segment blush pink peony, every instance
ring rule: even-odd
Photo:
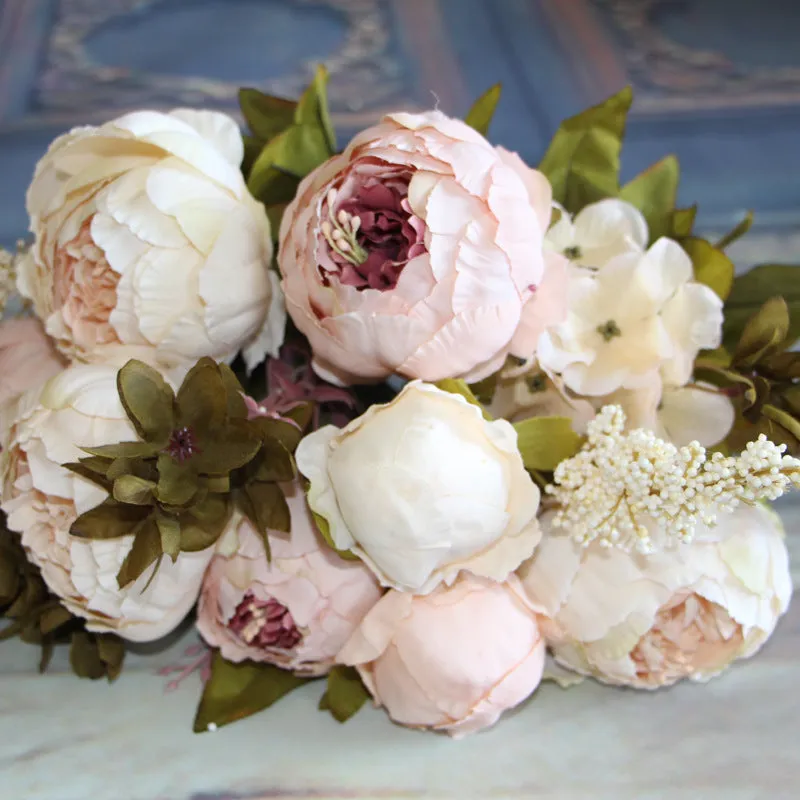
[[[291,535],[275,532],[270,534],[271,562],[267,560],[261,537],[246,520],[236,519],[229,534],[234,537],[233,545],[215,556],[207,570],[198,607],[197,626],[203,638],[229,661],[240,662],[246,659],[270,663],[306,675],[321,675],[329,670],[338,651],[370,608],[377,602],[381,594],[377,582],[360,562],[344,560],[324,544],[315,527],[302,490],[296,483],[285,487],[291,514]]]
[[[514,575],[505,584],[467,575],[452,586],[424,596],[390,590],[367,615],[336,660],[356,668],[377,703],[385,707],[392,720],[406,726],[446,731],[455,738],[493,725],[505,711],[517,705],[533,693],[541,681],[545,659],[545,643],[540,633],[535,612]]]
[[[315,370],[329,380],[343,384],[381,379],[393,373],[431,381],[454,376],[476,381],[498,369],[514,346],[511,341],[524,319],[527,327],[521,343],[532,355],[531,340],[542,327],[532,317],[552,313],[552,303],[535,303],[537,289],[546,282],[547,261],[542,248],[551,213],[551,188],[543,175],[525,165],[517,155],[493,146],[466,124],[436,111],[415,114],[399,113],[386,116],[381,123],[358,134],[344,151],[316,169],[301,184],[281,223],[279,259],[289,314],[312,344]],[[559,296],[558,279],[550,281],[548,296]],[[551,254],[554,264],[562,257]]]
[[[60,371],[66,366],[66,362],[55,349],[52,341],[45,333],[40,322],[34,319],[25,318],[0,321],[0,405],[25,391],[35,388]]]

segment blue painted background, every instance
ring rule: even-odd
[[[504,95],[491,136],[536,164],[560,120],[631,82],[637,98],[624,155],[624,171],[629,177],[669,151],[679,154],[684,172],[680,201],[700,203],[702,227],[722,227],[736,221],[745,208],[755,208],[760,229],[787,232],[800,228],[800,5],[796,0],[465,0],[4,0],[0,8],[0,241],[8,244],[26,231],[23,195],[36,161],[54,136],[73,125],[98,122],[130,109],[190,104],[236,111],[236,88],[243,83],[286,95],[297,95],[317,62],[326,61],[332,73],[330,92],[341,139],[393,108],[439,105],[446,111],[463,114],[475,96],[496,80],[504,83]]]

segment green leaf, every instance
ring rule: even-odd
[[[581,448],[584,440],[572,428],[571,421],[569,417],[549,416],[547,417],[533,417],[514,424],[518,437],[518,448],[526,469],[541,471],[553,471],[560,462],[575,455]]]
[[[123,640],[117,636],[110,634],[97,634],[96,639],[98,654],[105,665],[108,679],[110,681],[114,681],[121,673],[125,652],[125,645]]]
[[[335,665],[328,675],[327,688],[319,703],[319,710],[328,710],[336,720],[342,723],[357,713],[369,698],[369,693],[360,678],[356,669],[341,665]]]
[[[108,460],[146,458],[154,455],[159,449],[148,442],[142,441],[140,442],[124,442],[93,447],[81,447],[83,451],[95,457]],[[108,469],[106,473],[113,480],[116,476],[110,476]],[[161,446],[166,444],[168,437],[162,442]]]
[[[161,537],[153,515],[144,522],[137,532],[131,549],[123,562],[117,575],[117,582],[121,590],[137,579],[162,556]]]
[[[295,113],[295,122],[300,125],[318,126],[324,134],[327,150],[326,158],[334,154],[336,147],[336,136],[329,113],[327,95],[327,84],[329,76],[327,69],[322,65],[318,65],[312,82],[300,98]]]
[[[232,504],[227,496],[209,494],[204,502],[191,508],[188,512],[181,517],[181,539],[180,550],[187,552],[195,552],[203,550],[215,543],[225,530],[230,519],[232,510]]]
[[[269,209],[276,207],[284,208],[295,196],[300,182],[300,178],[276,167],[273,159],[278,149],[274,147],[263,158],[260,152],[249,174],[248,181],[248,187],[253,195]]]
[[[240,88],[238,97],[241,110],[250,130],[255,136],[264,141],[268,141],[279,134],[293,123],[297,103],[283,98],[267,95],[254,88]]]
[[[588,204],[607,197],[617,195],[619,188],[619,159],[628,111],[632,101],[632,91],[629,86],[605,101],[564,121],[556,133],[539,167],[553,185],[553,199],[563,204],[571,213],[575,213]]]
[[[469,386],[464,380],[458,379],[443,379],[435,383],[435,386],[441,390],[462,396],[469,403],[481,409],[484,418],[491,421],[491,417],[475,396]]]
[[[210,475],[223,476],[249,463],[257,454],[262,446],[262,441],[255,433],[252,426],[239,426],[232,424],[225,428],[221,435],[210,440],[201,440],[201,450],[187,462],[197,472]]]
[[[174,392],[158,371],[140,361],[134,359],[127,362],[119,371],[117,377],[117,387],[121,401],[130,420],[140,437],[146,441],[163,445],[167,441],[174,426]]]
[[[261,463],[254,477],[256,481],[279,482],[285,482],[290,481],[294,478],[296,473],[294,461],[291,454],[281,442],[275,439],[268,439],[263,442],[260,458]]]
[[[678,159],[672,154],[657,162],[626,184],[620,191],[620,198],[638,208],[643,214],[648,223],[651,243],[662,236],[668,236],[672,229],[674,212],[680,174]]]
[[[227,404],[227,414],[230,419],[247,419],[248,414],[247,407],[244,400],[244,390],[235,374],[228,364],[223,363],[219,363],[218,366],[219,375],[225,388]]]
[[[264,441],[273,440],[279,442],[290,454],[295,451],[303,435],[302,428],[287,421],[266,417],[257,417],[251,421],[251,425],[258,430],[261,437]],[[305,418],[306,414],[301,411],[300,417]]]
[[[79,677],[94,680],[104,677],[106,673],[105,665],[99,655],[98,650],[90,634],[84,631],[78,631],[72,634],[69,658],[73,672]]]
[[[785,300],[781,297],[775,297],[768,300],[747,322],[733,354],[733,364],[740,368],[751,368],[764,357],[782,351],[785,347],[785,342],[789,329],[789,313]]]
[[[80,515],[73,523],[70,530],[71,534],[79,538],[96,539],[111,539],[135,533],[137,528],[149,514],[151,510],[147,507],[117,503],[114,499],[109,499],[100,505]]]
[[[313,418],[314,406],[313,402],[309,401],[300,403],[293,408],[282,414],[283,417],[293,420],[296,424],[298,428],[298,437],[297,444],[302,436],[303,431],[305,431]],[[293,453],[297,445],[291,446],[281,439],[290,451]]]
[[[291,518],[288,504],[281,488],[276,483],[251,482],[242,489],[246,499],[247,514],[251,522],[264,537],[265,541],[267,532],[271,530],[276,531],[291,532]]]
[[[729,296],[734,279],[735,268],[731,260],[719,249],[712,245],[706,240],[694,237],[687,237],[681,240],[681,244],[691,259],[694,270],[695,280],[710,287],[723,301]]]
[[[80,459],[78,462],[71,462],[61,465],[70,471],[99,486],[109,493],[112,492],[113,482],[107,478],[104,472],[100,472],[88,464],[83,462],[94,461],[99,463],[108,464],[112,463],[105,459],[95,458]]]
[[[800,334],[800,267],[788,265],[768,264],[755,267],[746,273],[735,278],[731,292],[727,299],[724,311],[724,341],[727,346],[732,348],[740,336],[748,319],[769,299],[777,295],[782,296],[786,302],[789,310],[790,324],[787,336],[787,349],[795,342]]]
[[[743,219],[729,232],[725,235],[717,242],[716,246],[719,250],[723,250],[731,244],[746,234],[750,229],[753,223],[754,215],[752,211],[748,211]]]
[[[305,176],[330,157],[330,153],[325,133],[320,126],[308,124],[292,126],[274,139],[264,148],[254,164],[248,179],[248,188],[255,197],[262,198],[276,191],[275,184],[280,180],[278,186],[281,190],[289,183],[280,179],[274,170],[300,178]]]
[[[200,483],[197,474],[186,465],[180,463],[166,453],[162,453],[158,459],[158,481],[155,494],[159,502],[171,506],[186,506],[194,499],[200,487]]]
[[[39,626],[40,630],[43,635],[49,635],[65,624],[71,621],[73,618],[72,614],[63,606],[56,602],[52,607],[45,610],[41,615],[39,619]]]
[[[675,209],[672,215],[671,228],[672,232],[671,235],[673,238],[680,239],[691,235],[693,228],[697,211],[696,204],[688,208],[680,209]]]
[[[501,96],[502,85],[499,82],[491,87],[479,97],[471,107],[464,120],[469,125],[484,137],[488,135],[489,127]]]
[[[201,358],[186,376],[177,394],[178,424],[191,428],[197,432],[208,430],[213,431],[224,424],[227,410],[227,397],[226,386],[221,376],[216,362],[209,358]]]
[[[356,554],[348,550],[341,550],[336,547],[333,541],[330,531],[330,524],[326,518],[312,510],[312,515],[317,529],[326,544],[341,558],[345,560],[356,561],[360,560]]]
[[[174,561],[176,560],[181,549],[181,524],[176,518],[162,513],[156,513],[155,520],[159,533],[162,552]]]
[[[210,679],[206,682],[194,722],[193,729],[196,734],[223,726],[252,715],[269,707],[290,692],[308,682],[309,678],[301,677],[269,664],[246,661],[239,663],[228,662],[216,651],[213,656]]]
[[[153,500],[153,492],[156,486],[154,482],[143,479],[131,474],[127,474],[121,476],[114,481],[113,488],[113,495],[114,499],[121,503],[137,505],[149,505]]]

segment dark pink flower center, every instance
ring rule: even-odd
[[[180,463],[182,463],[196,454],[200,452],[194,431],[189,427],[183,427],[173,431],[166,449],[167,453],[174,459]]]
[[[394,288],[404,267],[408,261],[425,252],[424,239],[425,223],[413,214],[408,201],[408,190],[411,174],[406,171],[379,169],[372,163],[352,172],[337,189],[330,189],[322,205],[321,244],[328,252],[321,267],[325,280],[337,279],[341,283],[361,290],[369,288],[384,291]]]
[[[287,607],[272,597],[266,601],[256,598],[252,591],[248,591],[241,600],[228,624],[228,628],[250,646],[257,647],[273,647],[283,649],[291,649],[301,641],[302,637]]]

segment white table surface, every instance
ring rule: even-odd
[[[322,687],[312,684],[285,698],[267,712],[211,733],[193,735],[191,727],[201,684],[196,673],[170,694],[163,691],[168,679],[156,674],[159,667],[178,660],[195,635],[190,629],[168,649],[148,657],[130,656],[122,676],[115,684],[77,680],[57,660],[44,678],[36,674],[37,650],[17,642],[0,644],[0,800],[265,800],[269,798],[515,798],[642,800],[669,798],[752,800],[800,798],[800,603],[796,601],[761,653],[706,685],[683,685],[653,693],[610,689],[589,681],[565,691],[549,683],[490,731],[460,740],[393,727],[382,712],[367,708],[342,727],[315,708]],[[788,530],[795,585],[800,584],[800,501],[780,504]]]

